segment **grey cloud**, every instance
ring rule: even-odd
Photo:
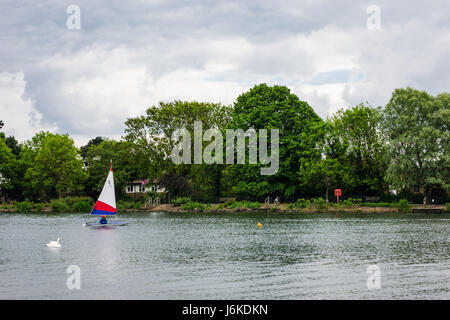
[[[376,5],[380,6],[382,31],[366,30],[366,7],[370,4],[357,1],[271,1],[267,0],[257,1],[121,1],[117,0],[105,2],[79,1],[67,2],[43,0],[39,1],[1,1],[0,6],[0,72],[23,72],[26,84],[23,98],[31,101],[42,122],[80,137],[91,135],[120,135],[126,117],[154,103],[161,97],[170,98],[167,93],[161,94],[161,83],[175,84],[167,80],[184,73],[188,80],[173,88],[173,98],[194,82],[196,91],[204,83],[223,83],[227,92],[235,92],[236,88],[249,87],[262,81],[290,85],[302,100],[306,97],[319,115],[325,116],[337,103],[351,105],[367,100],[374,105],[386,103],[393,88],[410,85],[436,92],[446,91],[450,82],[448,59],[450,46],[448,13],[450,8],[448,1],[377,1]],[[80,31],[71,31],[66,29],[66,8],[71,2],[81,7],[82,27]],[[322,85],[329,83],[342,83],[341,91],[331,95],[324,91]],[[353,66],[361,76],[354,78],[347,73]],[[306,94],[304,85],[315,85],[315,89]],[[211,97],[209,85],[202,96]],[[332,97],[340,95],[338,102]]]

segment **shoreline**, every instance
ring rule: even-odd
[[[288,204],[270,205],[263,205],[258,208],[216,208],[221,204],[212,204],[210,208],[206,208],[202,210],[195,209],[191,210],[187,210],[183,209],[183,206],[176,206],[172,204],[161,204],[151,208],[127,209],[118,211],[119,214],[154,212],[177,213],[197,213],[201,212],[206,214],[211,213],[267,213],[303,213],[307,214],[322,213],[333,213],[337,214],[354,213],[375,214],[392,213],[402,213],[399,208],[391,207],[366,207],[362,205],[344,206],[339,206],[335,205],[320,209],[313,206],[306,208],[289,208]],[[414,213],[413,210],[417,209],[424,213],[446,213],[445,206],[443,205],[428,205],[425,207],[417,204],[415,205],[410,205],[412,210],[408,213]],[[53,212],[50,207],[44,207],[38,212],[33,209],[30,213],[71,213],[73,212]],[[7,209],[0,209],[0,213],[21,213],[13,208],[9,208]]]

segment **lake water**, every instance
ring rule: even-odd
[[[450,214],[341,214],[342,218],[329,214],[236,213],[231,214],[175,213],[135,213],[121,215],[122,219],[130,221],[130,225],[109,229],[93,229],[82,227],[83,219],[80,214],[0,214],[0,299],[450,299]],[[71,264],[80,267],[80,289],[68,290],[66,283],[71,274],[65,272]],[[369,289],[366,282],[370,275],[366,269],[373,264],[379,269],[380,289]],[[58,237],[62,237],[62,248],[49,248],[44,245]],[[262,223],[262,229],[257,228],[258,221]]]

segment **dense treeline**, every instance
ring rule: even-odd
[[[236,197],[249,200],[262,200],[268,196],[290,201],[302,198],[323,197],[331,200],[335,188],[341,188],[345,196],[379,196],[383,199],[391,198],[390,191],[395,189],[403,197],[412,196],[412,190],[419,188],[428,203],[433,199],[445,203],[450,187],[450,143],[449,136],[450,114],[450,94],[444,93],[436,96],[410,88],[396,89],[387,105],[383,108],[362,104],[337,112],[325,120],[321,119],[306,102],[302,101],[285,86],[270,86],[261,83],[239,96],[233,106],[212,103],[173,101],[148,108],[143,116],[126,119],[124,137],[119,141],[97,137],[78,149],[69,135],[40,132],[26,142],[20,143],[14,138],[0,133],[0,179],[1,195],[8,200],[46,201],[65,196],[86,196],[95,197],[100,193],[111,158],[114,162],[116,193],[119,199],[126,197],[124,190],[127,182],[136,179],[155,179],[170,192],[171,197],[186,196],[205,202],[214,202],[220,197]],[[218,129],[225,138],[225,129],[279,129],[279,169],[275,175],[260,175],[260,169],[266,164],[249,164],[249,152],[247,147],[245,164],[216,163],[212,164],[174,164],[170,155],[176,143],[171,138],[176,129],[185,128],[193,135],[194,121],[202,121],[202,130]],[[201,142],[204,148],[212,143],[204,137]]]

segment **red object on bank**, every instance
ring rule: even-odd
[[[334,190],[335,194],[336,198],[337,196],[337,203],[339,203],[339,196],[342,196],[342,190],[340,189],[336,189]]]

